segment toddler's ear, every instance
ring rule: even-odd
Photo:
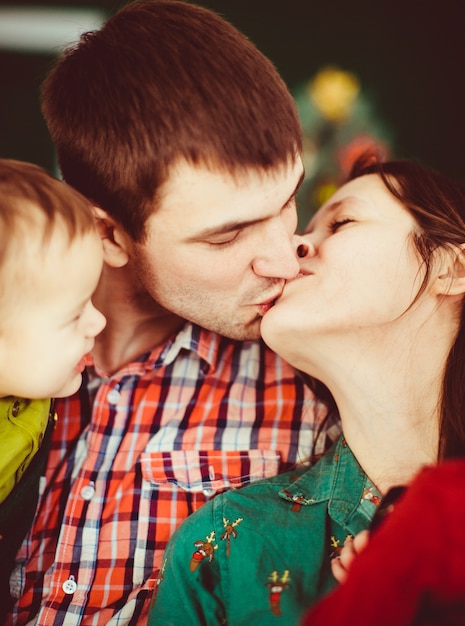
[[[104,255],[104,260],[107,265],[115,268],[122,267],[127,264],[129,257],[127,250],[128,237],[122,227],[105,211],[99,207],[94,206],[93,210],[98,230],[101,237]]]
[[[435,282],[435,290],[438,295],[461,295],[465,294],[465,244],[458,246],[454,246],[452,251],[445,251],[442,258],[442,266],[438,276]]]

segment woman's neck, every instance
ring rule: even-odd
[[[384,370],[380,375],[381,385],[367,377],[362,378],[365,386],[362,399],[349,388],[358,384],[356,380],[348,381],[344,391],[335,390],[335,398],[340,408],[342,427],[347,442],[361,466],[383,495],[392,486],[408,483],[422,466],[434,463],[437,459],[439,428],[438,398],[440,390],[437,380],[432,379],[423,396],[417,395],[411,390],[411,380],[405,385],[405,379]]]
[[[445,364],[453,339],[453,329],[444,331],[444,326],[436,323],[426,324],[407,334],[403,332],[380,334],[374,339],[359,333],[325,343],[323,339],[318,353],[318,338],[312,348],[308,363],[295,365],[324,382],[333,395],[339,410],[343,429],[347,442],[361,466],[380,491],[384,493],[392,486],[409,482],[420,468],[437,460],[439,432],[440,402]]]

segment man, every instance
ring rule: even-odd
[[[213,13],[188,3],[150,0],[125,6],[98,31],[84,35],[78,45],[62,55],[43,86],[43,111],[56,147],[64,179],[93,201],[103,241],[105,267],[94,300],[108,321],[87,363],[88,382],[76,397],[57,406],[59,416],[41,502],[29,539],[23,546],[10,584],[18,599],[11,623],[62,624],[134,624],[144,622],[165,544],[181,521],[216,492],[274,474],[311,454],[314,434],[327,412],[290,368],[259,341],[260,318],[281,293],[285,281],[299,272],[292,239],[297,222],[295,196],[302,177],[300,126],[291,96],[271,63],[238,31]]]

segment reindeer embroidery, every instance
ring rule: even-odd
[[[330,540],[330,544],[332,549],[330,552],[329,558],[332,559],[338,557],[342,549],[342,546],[340,546],[340,540],[335,538],[334,536],[331,536]]]
[[[303,505],[309,504],[315,501],[312,499],[307,499],[301,494],[291,494],[288,490],[284,490],[284,494],[292,501],[292,505],[291,512],[299,512]]]
[[[211,531],[211,533],[207,536],[205,541],[203,540],[198,540],[194,542],[194,545],[197,549],[192,555],[190,563],[190,570],[194,572],[198,567],[201,562],[206,558],[208,558],[208,562],[212,562],[214,557],[214,552],[218,547],[218,545],[212,545],[215,541],[215,531]]]
[[[377,506],[379,505],[381,500],[374,492],[374,488],[372,486],[371,488],[367,488],[363,490],[362,496],[361,498],[361,502],[364,500],[370,501]]]
[[[340,540],[333,536],[331,536],[330,540],[330,544],[332,549],[329,555],[330,560],[331,560],[339,556],[342,549],[342,547],[340,544]],[[353,535],[349,534],[345,538],[353,537]]]
[[[280,605],[281,595],[284,590],[285,589],[290,586],[291,579],[289,574],[289,570],[284,570],[283,574],[279,577],[278,571],[274,570],[269,576],[269,580],[266,584],[269,588],[269,600],[272,613],[277,616],[281,616],[281,609]]]
[[[238,534],[236,527],[244,520],[241,517],[236,519],[236,521],[230,524],[229,520],[223,517],[223,523],[225,529],[221,536],[221,540],[226,540],[227,543],[226,548],[226,556],[229,557],[231,548],[231,537],[237,538]]]

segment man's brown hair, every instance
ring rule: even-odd
[[[143,238],[145,220],[156,208],[160,188],[167,178],[171,166],[181,160],[236,174],[248,168],[268,170],[285,165],[301,152],[301,129],[294,102],[286,86],[273,65],[243,34],[214,12],[186,2],[165,0],[143,0],[130,3],[110,18],[101,29],[82,35],[80,41],[61,55],[42,87],[42,104],[43,112],[58,153],[59,162],[64,179],[115,218],[136,241]]]

